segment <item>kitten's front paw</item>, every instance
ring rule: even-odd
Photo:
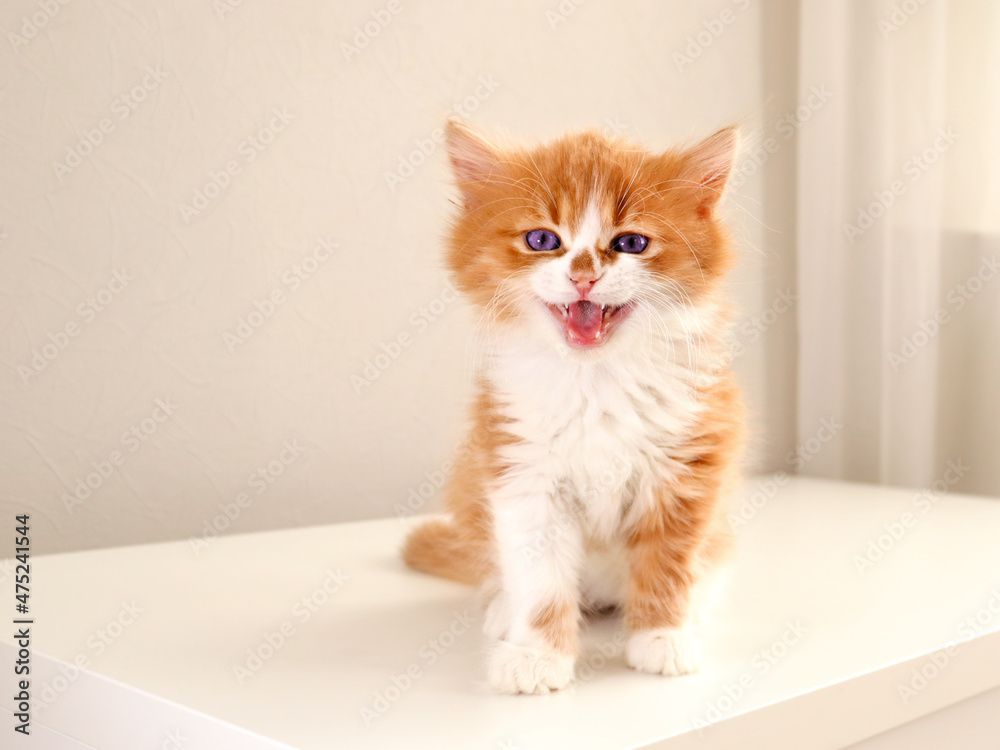
[[[514,645],[501,640],[495,646],[489,662],[489,681],[492,688],[498,692],[508,694],[545,694],[562,688],[569,684],[573,677],[574,658],[558,652]]]
[[[626,649],[626,660],[629,666],[639,671],[655,674],[670,675],[680,675],[696,672],[700,665],[701,657],[698,641],[689,630],[674,628],[662,628],[637,632],[630,637]]]

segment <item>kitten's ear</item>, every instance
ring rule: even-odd
[[[684,156],[685,165],[682,177],[694,183],[699,199],[698,210],[699,214],[706,214],[719,202],[736,160],[739,146],[739,131],[737,126],[731,126],[717,132],[691,148]]]
[[[501,155],[498,149],[469,127],[453,119],[448,119],[445,129],[445,139],[453,174],[463,196],[467,209],[478,206],[481,187],[500,176]]]

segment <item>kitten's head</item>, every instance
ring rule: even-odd
[[[738,139],[736,128],[724,129],[693,147],[653,154],[625,141],[592,132],[574,134],[533,149],[497,147],[464,125],[449,121],[446,145],[463,204],[451,231],[448,264],[457,285],[483,310],[485,319],[503,328],[541,337],[591,355],[628,343],[629,338],[662,330],[665,313],[701,303],[713,295],[730,263],[729,241],[715,210],[733,165]]]

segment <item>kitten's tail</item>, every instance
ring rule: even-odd
[[[473,537],[451,521],[432,520],[415,529],[406,540],[402,554],[405,563],[413,569],[462,583],[478,584],[487,577],[490,567],[482,541]]]

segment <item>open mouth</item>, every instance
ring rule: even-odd
[[[545,303],[550,313],[563,330],[565,340],[570,346],[578,348],[590,348],[603,345],[612,332],[628,315],[632,309],[632,303],[618,306],[596,304],[588,300],[579,300],[567,305],[561,305]]]

